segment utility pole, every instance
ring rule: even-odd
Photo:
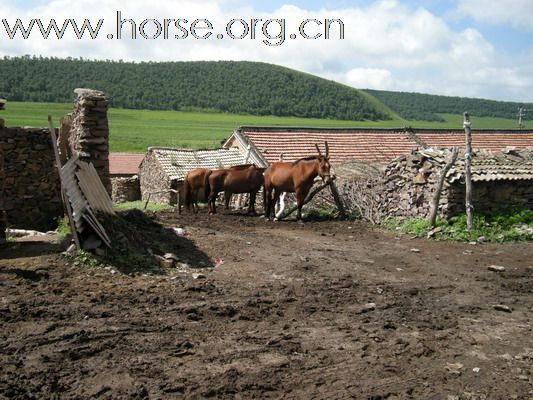
[[[473,215],[472,192],[471,167],[472,159],[472,146],[471,125],[469,113],[465,112],[464,115],[464,125],[466,141],[465,158],[465,184],[466,190],[465,203],[467,219],[467,227],[468,231],[472,231],[473,227]]]
[[[523,121],[523,117],[525,117],[525,114],[528,110],[523,107],[519,107],[518,110],[518,127],[519,129],[523,129],[524,127]]]

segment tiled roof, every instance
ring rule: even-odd
[[[471,168],[472,181],[476,182],[483,181],[508,180],[533,180],[533,151],[522,150],[524,151],[511,150],[504,152],[496,152],[482,151],[475,153],[472,159],[472,170]],[[449,158],[451,151],[439,149],[430,148],[418,151],[421,155],[438,163],[443,166]],[[447,174],[447,178],[449,182],[453,182],[461,180],[464,174],[464,152],[462,152],[454,165]]]
[[[205,150],[191,150],[163,148],[149,148],[149,151],[153,152],[162,167],[171,179],[175,179],[182,180],[189,171],[197,168],[216,169],[239,165],[244,163],[244,156],[237,148],[227,149]]]
[[[110,175],[135,175],[139,173],[139,168],[141,163],[144,158],[144,153],[128,153],[116,152],[109,154],[109,165]]]
[[[316,154],[315,143],[320,145],[322,150],[327,139],[330,149],[330,159],[332,163],[341,163],[353,160],[384,164],[402,154],[407,154],[420,146],[401,129],[350,129],[346,128],[332,129],[304,128],[250,127],[240,127],[239,133],[246,137],[268,162],[276,162],[282,152],[286,161],[291,161],[311,155]],[[510,145],[520,149],[533,146],[533,131],[507,131],[473,130],[473,147],[488,150],[502,150]],[[415,129],[414,133],[430,146],[443,147],[464,146],[464,131]]]

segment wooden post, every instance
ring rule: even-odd
[[[333,179],[329,182],[330,189],[335,202],[340,214],[341,218],[345,218],[346,214],[344,204]]]
[[[51,136],[52,143],[55,156],[57,170],[61,188],[61,194],[66,210],[67,215],[75,244],[78,250],[81,249],[81,246],[78,234],[73,217],[72,210],[71,206],[65,191],[61,177],[61,169],[62,167],[60,159],[59,151],[57,145],[57,140],[54,127],[53,126],[52,119],[51,115],[48,115],[49,132]]]
[[[466,111],[464,114],[464,125],[466,140],[465,163],[465,179],[466,193],[465,204],[467,219],[467,227],[468,231],[472,231],[473,227],[473,215],[472,192],[471,167],[472,161],[472,147],[471,124],[469,115]]]
[[[4,242],[6,238],[6,231],[7,227],[6,216],[4,209],[4,201],[5,179],[4,160],[4,156],[2,148],[0,148],[0,243]],[[0,130],[2,127],[0,125]]]
[[[446,179],[446,175],[450,169],[456,161],[458,156],[458,149],[454,148],[450,159],[447,163],[443,168],[433,196],[429,218],[428,220],[429,230],[431,230],[435,227],[436,219],[438,211],[438,206],[440,199],[443,186]]]

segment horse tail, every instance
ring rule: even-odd
[[[209,182],[209,178],[212,172],[210,169],[209,171],[207,171],[204,177],[204,179],[205,201],[208,202],[208,198],[210,194],[211,190]]]
[[[268,172],[267,168],[263,173],[263,204],[264,214],[266,218],[270,218],[269,205],[270,207],[269,196],[266,191],[270,189],[270,181]]]
[[[189,209],[190,211],[191,201],[191,190],[191,186],[189,182],[189,175],[187,175],[184,180],[183,187],[183,196],[184,204],[188,211]]]

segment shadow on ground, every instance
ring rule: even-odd
[[[99,218],[111,240],[111,248],[107,249],[106,254],[102,257],[106,263],[110,263],[120,271],[126,273],[147,271],[164,274],[165,270],[161,267],[160,260],[166,256],[178,263],[184,263],[191,266],[208,267],[214,264],[207,254],[197,248],[194,242],[183,236],[178,235],[172,228],[165,227],[156,221],[155,214],[134,209],[117,213],[117,215],[112,216],[100,214]]]

